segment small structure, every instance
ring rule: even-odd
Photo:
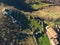
[[[58,38],[58,34],[56,33],[54,29],[48,26],[46,28],[46,33],[52,45],[58,45],[59,43],[57,39]]]
[[[47,26],[46,29],[46,31],[50,33],[50,35],[54,38],[58,38],[58,34],[56,32],[53,28]]]

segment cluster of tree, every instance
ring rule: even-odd
[[[0,18],[0,43],[2,43],[4,45],[23,45],[19,43],[21,43],[22,40],[22,43],[25,39],[26,41],[28,36],[29,37],[28,35],[24,33],[20,33],[21,31],[21,27],[19,26],[23,26],[18,23],[13,23],[12,19],[13,20],[11,17],[7,16],[4,15],[4,16]],[[24,24],[24,18],[23,20],[22,15],[19,20],[21,21],[21,24],[22,22],[25,28],[26,24],[25,26],[26,22]],[[18,20],[18,16],[17,18],[15,17],[14,17],[17,21]],[[17,14],[15,16],[18,14],[14,13]]]

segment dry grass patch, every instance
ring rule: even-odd
[[[40,17],[41,18],[45,19],[46,20],[50,20],[54,21],[59,18],[60,18],[60,6],[53,6],[48,8],[47,8],[40,10],[39,10],[36,12],[34,12],[34,15],[36,15]]]

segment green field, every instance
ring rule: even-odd
[[[37,4],[33,4],[30,6],[34,9],[38,9],[41,8],[45,6],[48,6],[50,4],[41,2]]]
[[[22,31],[25,32],[29,33],[33,32],[37,30],[37,31],[42,31],[42,25],[38,23],[38,21],[34,19],[29,19],[30,23],[29,25],[31,26],[32,30],[32,32],[29,28]],[[37,29],[37,28],[38,28],[39,29]]]
[[[33,20],[29,20],[31,21],[31,25],[32,25],[37,28],[37,26],[40,30],[42,27],[37,21],[32,19]]]
[[[38,38],[38,41],[39,45],[50,45],[50,44],[49,40],[46,35],[43,35],[43,37]]]

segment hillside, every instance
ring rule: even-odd
[[[13,0],[8,0],[10,1],[6,0],[1,0],[0,3],[0,44],[3,45],[51,45],[49,40],[46,34],[46,29],[45,28],[46,26],[50,26],[54,27],[56,24],[60,25],[60,6],[52,3],[48,1],[47,3],[47,0],[42,2],[40,1],[42,0],[15,0],[17,1]],[[8,12],[7,10],[7,14],[2,14],[5,12],[1,11],[5,8],[6,8],[9,10]],[[13,13],[9,14],[10,12],[9,11],[12,11],[12,12]]]
[[[8,9],[10,8],[14,12],[10,15],[7,16],[7,15],[3,15],[3,13],[2,10],[0,10],[0,12],[1,14],[0,14],[0,28],[1,30],[0,31],[1,33],[0,33],[1,35],[0,35],[0,38],[1,40],[0,40],[0,44],[7,45],[9,44],[9,45],[21,45],[21,44],[24,44],[25,45],[25,44],[29,44],[29,45],[36,45],[36,43],[38,43],[38,42],[35,42],[35,38],[34,37],[35,37],[35,34],[36,36],[39,37],[36,39],[37,40],[39,41],[38,38],[40,38],[40,36],[37,35],[41,33],[42,35],[41,37],[43,38],[46,37],[45,39],[48,37],[46,35],[43,37],[44,34],[43,32],[45,31],[42,29],[43,26],[42,26],[42,22],[44,21],[40,20],[40,18],[34,16],[31,16],[31,15],[26,15],[18,10],[10,6],[7,7]],[[49,45],[50,45],[49,40],[46,41],[46,43],[43,44],[47,44],[47,41]],[[1,9],[3,9],[3,6],[0,7]],[[15,19],[17,22],[14,22]],[[42,41],[45,42],[45,41]],[[10,16],[12,16],[10,17]],[[12,17],[14,17],[12,18]],[[2,7],[2,8],[1,8]],[[42,22],[41,22],[42,21]],[[42,33],[43,33],[43,34]],[[11,40],[12,39],[12,40]],[[39,44],[40,44],[40,43]]]
[[[49,20],[49,19],[53,21],[54,20],[56,20],[60,18],[60,6],[50,6],[52,7],[48,7],[44,9],[36,11],[36,12],[33,13],[38,16],[47,20]]]

